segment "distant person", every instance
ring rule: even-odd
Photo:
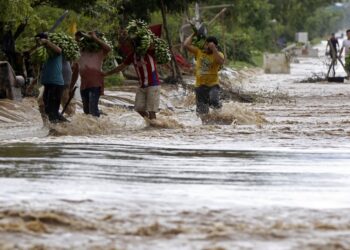
[[[130,54],[126,58],[121,64],[114,69],[110,71],[105,73],[105,77],[106,76],[119,72],[125,69],[128,65],[133,64],[138,76],[139,81],[140,85],[136,93],[135,102],[135,110],[143,117],[150,119],[156,119],[156,114],[159,110],[160,98],[160,83],[157,70],[156,64],[155,53],[153,48],[148,49],[145,55],[140,55],[136,53],[136,49],[134,44],[131,40],[125,41],[127,42],[131,50]]]
[[[220,109],[222,106],[220,99],[220,93],[219,80],[218,73],[221,67],[224,63],[224,55],[218,49],[218,41],[215,37],[211,36],[207,38],[204,45],[203,50],[191,44],[194,34],[193,34],[187,38],[184,43],[185,48],[190,52],[195,55],[196,61],[196,84],[195,86],[197,113],[201,118],[202,120],[206,120],[206,116],[209,112],[209,107],[216,109]]]
[[[338,50],[340,46],[339,45],[338,39],[336,38],[334,33],[332,33],[331,36],[332,37],[328,40],[326,50],[326,52],[329,46],[329,54],[334,61],[337,58]]]
[[[350,70],[350,62],[349,58],[350,52],[350,30],[349,28],[346,32],[347,37],[348,38],[343,41],[343,44],[339,54],[339,59],[340,57],[341,59],[343,50],[345,51],[345,70],[349,76]]]
[[[340,59],[344,50],[345,52],[345,56],[346,58],[349,54],[350,50],[350,29],[349,29],[346,31],[347,39],[344,40],[343,43],[342,47],[340,51],[339,55]]]
[[[104,92],[104,78],[102,70],[102,65],[104,60],[107,56],[111,49],[111,48],[102,38],[97,35],[95,31],[89,32],[87,35],[80,31],[75,33],[75,39],[79,42],[83,37],[87,37],[100,46],[100,50],[92,52],[87,49],[81,49],[81,57],[78,59],[78,63],[73,65],[73,77],[71,86],[73,86],[77,79],[77,72],[79,72],[81,79],[80,91],[83,105],[83,110],[85,114],[89,114],[96,117],[100,117],[100,112],[98,106],[99,101],[100,97]]]

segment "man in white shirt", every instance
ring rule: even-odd
[[[345,58],[349,55],[350,51],[350,29],[346,31],[347,37],[347,39],[343,41],[343,44],[339,54],[339,58],[341,58],[343,50],[345,49]]]

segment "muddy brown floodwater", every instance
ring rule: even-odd
[[[300,63],[294,64],[290,75],[249,75],[232,85],[242,91],[264,96],[263,101],[250,104],[227,102],[221,113],[211,114],[216,123],[203,125],[195,115],[192,97],[170,88],[163,92],[163,110],[157,122],[150,124],[128,109],[119,108],[121,103],[127,105],[134,95],[128,92],[109,92],[103,100],[102,108],[107,115],[98,120],[78,114],[71,118],[71,123],[54,127],[54,133],[43,127],[34,100],[28,99],[19,104],[1,100],[0,110],[1,124],[0,139],[0,249],[204,249],[208,250],[237,249],[309,249],[315,250],[350,249],[350,84],[310,83],[296,83],[314,73],[325,71],[324,58],[300,58]]]

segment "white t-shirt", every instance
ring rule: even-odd
[[[345,54],[345,57],[349,54],[350,50],[350,40],[344,40],[343,42],[343,46]]]

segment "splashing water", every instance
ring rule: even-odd
[[[223,124],[230,125],[260,125],[268,121],[260,114],[250,109],[244,105],[240,103],[234,102],[230,102],[228,103],[224,103],[222,109],[218,110],[213,110],[204,118],[206,122],[210,124],[213,123]]]

